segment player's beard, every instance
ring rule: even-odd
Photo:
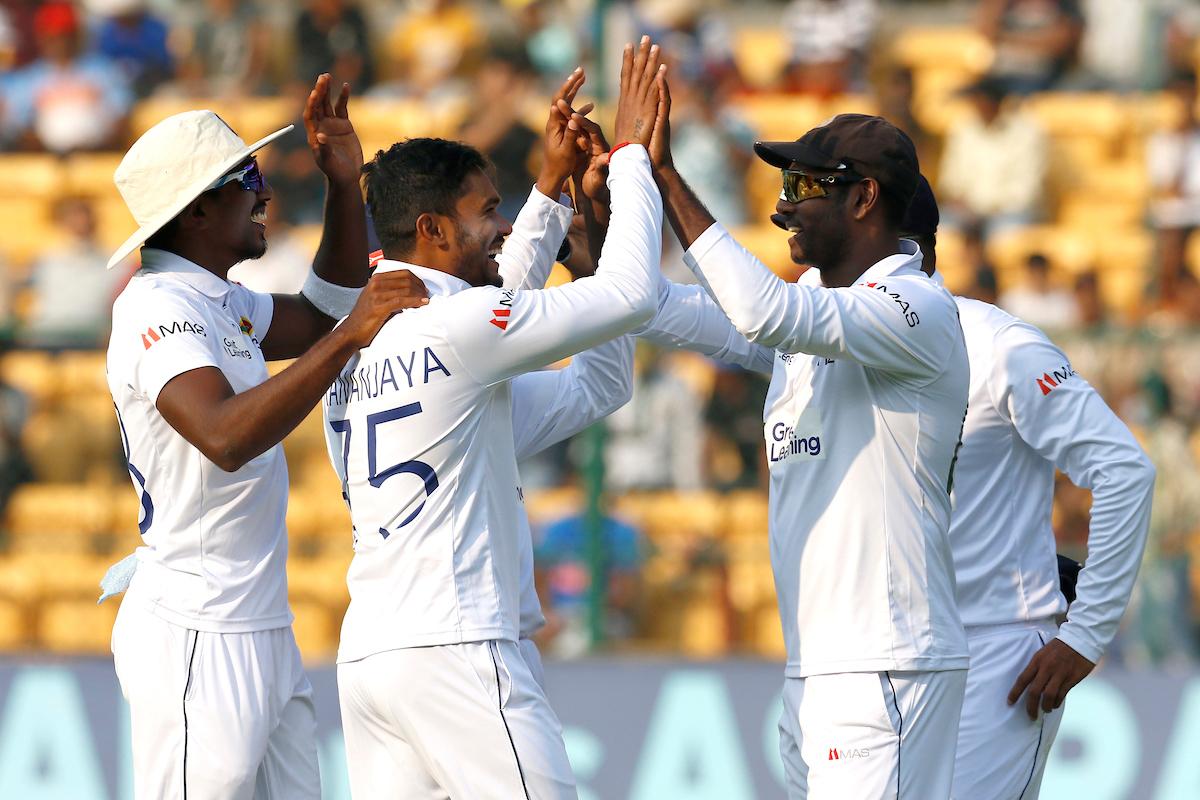
[[[483,237],[469,234],[459,228],[456,233],[456,246],[466,259],[460,268],[460,276],[471,285],[476,287],[485,286],[502,287],[503,283],[497,268],[493,264],[488,254],[491,241],[484,242]]]
[[[792,260],[798,264],[808,265],[823,270],[835,268],[844,261],[849,247],[848,234],[844,221],[845,211],[839,202],[829,202],[821,209],[821,213],[803,223],[801,231],[795,238],[791,251]]]

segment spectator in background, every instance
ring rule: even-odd
[[[963,258],[971,278],[971,284],[961,293],[965,296],[995,305],[997,304],[997,282],[995,270],[987,256],[982,227],[978,225],[971,225],[964,230],[963,247]]]
[[[1079,310],[1071,293],[1055,285],[1051,279],[1049,263],[1046,257],[1038,252],[1029,256],[1026,263],[1026,279],[1020,287],[1006,291],[999,297],[999,306],[1006,311],[1024,321],[1049,331],[1061,331],[1075,327],[1079,320]]]
[[[391,67],[391,79],[403,84],[409,92],[422,96],[437,94],[455,79],[472,70],[484,46],[485,33],[476,11],[459,0],[430,0],[399,18],[388,37],[387,52]]]
[[[83,196],[66,196],[55,202],[53,211],[54,223],[63,237],[61,244],[49,244],[32,266],[29,286],[31,307],[20,336],[21,343],[30,347],[99,349],[107,341],[112,305],[119,283],[124,277],[119,271],[105,269],[111,251],[98,241],[94,206],[91,199]]]
[[[947,136],[939,171],[938,195],[941,200],[942,223],[947,227],[963,227],[974,224],[983,224],[986,239],[1005,229],[1034,223],[1042,215],[1049,159],[1049,143],[1045,132],[1034,118],[1007,101],[1003,81],[995,76],[987,76],[965,90],[974,108],[974,115],[953,127]]]
[[[496,188],[502,198],[498,210],[506,219],[513,220],[524,204],[535,181],[537,169],[535,162],[541,151],[542,136],[525,122],[525,113],[530,99],[537,90],[537,79],[525,50],[518,43],[499,47],[486,57],[473,84],[474,92],[471,107],[488,109],[488,113],[468,115],[458,132],[458,138],[484,153],[494,166]]]
[[[712,394],[705,408],[704,415],[708,430],[705,461],[708,485],[720,491],[740,489],[766,489],[767,479],[762,417],[769,381],[759,373],[717,364]]]
[[[1195,115],[1197,86],[1194,72],[1176,73],[1167,88],[1178,104],[1179,112],[1176,125],[1172,129],[1154,133],[1148,138],[1145,149],[1149,179],[1153,195],[1149,207],[1149,220],[1157,234],[1160,270],[1158,281],[1159,297],[1166,302],[1172,302],[1179,290],[1179,280],[1185,268],[1186,244],[1188,237],[1200,224],[1200,126]]]
[[[671,91],[672,150],[677,168],[705,205],[726,226],[742,225],[748,221],[745,191],[745,176],[752,158],[752,145],[755,140],[754,130],[732,110],[720,85],[712,84],[686,64],[673,65]]]
[[[584,61],[584,52],[579,31],[571,22],[572,16],[564,6],[551,0],[504,0],[503,4],[509,13],[515,34],[520,40],[533,69],[544,79],[554,82]]]
[[[298,83],[308,85],[315,75],[328,72],[339,82],[348,82],[360,94],[369,89],[375,81],[375,69],[367,20],[359,6],[352,0],[308,0],[303,11],[298,15],[295,26],[295,67],[294,78]]]
[[[1078,0],[981,0],[978,10],[978,28],[992,43],[995,50],[992,72],[1009,93],[1024,94],[1051,89],[1075,64],[1083,30],[1083,20]]]
[[[558,657],[575,657],[587,653],[591,643],[588,615],[592,578],[585,514],[577,513],[547,524],[535,549],[535,580],[548,624],[537,634],[539,645]],[[606,578],[604,588],[603,635],[608,641],[626,639],[635,633],[635,619],[640,593],[640,570],[645,556],[643,536],[635,527],[605,514],[602,518],[602,571]]]
[[[691,80],[708,84],[716,96],[725,96],[742,88],[742,83],[733,55],[732,33],[721,16],[709,10],[705,0],[639,0],[634,4],[635,22],[639,29],[648,32],[654,40],[660,42],[664,53],[669,53],[674,63],[675,73],[685,75]]]
[[[782,23],[791,43],[791,57],[786,76],[785,84],[788,90],[825,97],[841,94],[859,86],[862,82],[865,65],[865,55],[874,33],[877,15],[877,0],[792,0],[783,13]]]
[[[33,21],[40,58],[9,76],[4,85],[5,126],[9,140],[26,149],[43,149],[58,153],[115,148],[123,138],[133,97],[124,74],[116,64],[104,56],[84,53],[83,33],[74,6],[65,2],[48,2],[39,7]]]
[[[609,435],[605,456],[607,485],[613,492],[666,489],[694,490],[702,487],[701,457],[704,435],[701,398],[689,383],[671,371],[668,360],[654,348],[639,342],[635,362],[634,389],[631,401],[608,417]]]
[[[313,160],[301,119],[295,119],[293,130],[279,138],[273,147],[261,157],[264,168],[270,170],[270,181],[274,196],[269,210],[272,220],[284,219],[289,226],[319,224],[323,220],[326,179]],[[271,246],[276,247],[273,239]]]
[[[235,96],[261,93],[266,89],[265,78],[271,33],[262,20],[261,10],[254,0],[203,0],[196,16],[173,31],[179,42],[180,64],[177,78],[186,93],[196,96]]]
[[[907,133],[913,141],[917,151],[919,162],[923,165],[935,166],[940,144],[939,138],[924,127],[914,114],[914,80],[912,70],[908,67],[901,64],[890,64],[885,66],[875,91],[880,107],[880,115]]]
[[[96,39],[96,52],[114,61],[124,72],[136,96],[142,98],[149,96],[157,87],[173,76],[174,64],[168,48],[168,25],[146,8],[146,0],[86,0],[85,5],[89,12],[99,17]]]
[[[1074,299],[1078,314],[1077,324],[1081,331],[1090,334],[1103,334],[1111,327],[1107,308],[1101,293],[1097,274],[1093,270],[1077,276],[1074,287]]]
[[[31,411],[29,397],[21,390],[0,377],[0,513],[2,513],[15,489],[20,485],[34,479],[33,471],[24,449],[23,436]],[[11,348],[11,341],[6,337],[0,339],[0,360]]]
[[[5,59],[0,65],[0,69],[15,69],[25,66],[37,58],[36,37],[34,30],[34,16],[39,3],[34,0],[0,0],[0,8],[6,26],[4,46]]]

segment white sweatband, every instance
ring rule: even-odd
[[[338,321],[349,315],[362,291],[361,287],[345,287],[328,282],[310,270],[300,293],[316,308],[324,314]]]

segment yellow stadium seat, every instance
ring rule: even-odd
[[[23,554],[7,554],[0,558],[0,586],[3,586],[3,595],[29,605],[41,595],[42,588],[41,573],[38,566],[41,562],[37,559]]]
[[[347,530],[341,553],[314,558],[290,557],[287,564],[289,595],[293,598],[318,602],[330,608],[344,609],[349,601],[346,576],[353,554],[350,534]]]
[[[729,614],[719,598],[719,585],[716,576],[705,574],[698,577],[698,597],[687,603],[683,610],[682,619],[678,631],[678,647],[687,658],[709,659],[725,655],[728,651],[731,638]]]
[[[1099,136],[1115,139],[1125,130],[1128,120],[1122,98],[1115,94],[1098,92],[1092,93],[1069,93],[1047,92],[1029,96],[1024,102],[1024,108],[1034,116],[1051,136]]]
[[[754,616],[754,646],[755,652],[764,657],[776,660],[781,660],[786,657],[786,649],[777,605],[769,604],[758,609]]]
[[[679,492],[670,491],[653,494],[653,501],[646,504],[642,511],[642,524],[648,536],[652,538],[682,534],[715,537],[722,529],[724,517],[720,496],[710,492]]]
[[[898,62],[915,69],[932,66],[954,65],[978,74],[984,72],[990,67],[994,54],[990,42],[972,26],[907,26],[898,32],[892,43],[890,56]]]
[[[558,488],[526,491],[524,500],[526,512],[532,524],[538,525],[545,524],[559,518],[583,512],[586,502],[582,492],[577,486]]]
[[[50,201],[33,195],[15,197],[0,197],[0,219],[4,219],[4,235],[0,239],[0,254],[10,262],[10,274],[23,275],[26,267],[50,247],[62,240],[62,234],[53,226]]]
[[[762,491],[744,490],[728,494],[724,501],[726,512],[726,520],[727,536],[734,537],[748,536],[757,538],[761,536],[765,542],[768,522],[768,507],[767,498]]]
[[[338,623],[330,609],[318,602],[298,601],[290,604],[295,617],[292,628],[298,647],[305,662],[310,663],[326,662],[332,659],[336,651],[338,640]]]
[[[91,554],[72,554],[30,553],[24,562],[39,575],[39,588],[42,596],[48,599],[61,598],[75,598],[89,600],[94,603],[99,596],[99,583],[106,571],[116,560],[109,557]]]
[[[1010,279],[1022,273],[1029,255],[1040,253],[1046,256],[1054,270],[1070,274],[1076,274],[1093,266],[1096,249],[1095,237],[1090,231],[1056,226],[1031,226],[1005,232],[990,239],[987,244],[987,252],[995,267],[999,277]]]
[[[15,350],[5,354],[0,362],[0,375],[5,382],[23,391],[36,404],[41,404],[57,396],[60,386],[61,374],[57,366],[55,357],[43,351],[33,350]]]
[[[25,606],[10,597],[0,596],[0,652],[11,651],[29,645],[28,624],[28,616]]]
[[[36,197],[47,199],[61,193],[64,185],[64,170],[62,162],[58,157],[47,154],[0,154],[0,172],[6,177],[0,189],[0,197]],[[6,236],[9,229],[6,224]]]
[[[878,104],[872,96],[855,94],[844,94],[827,98],[822,104],[823,121],[839,114],[851,113],[875,115],[881,113]],[[799,131],[794,136],[788,137],[793,139],[801,135],[805,131]]]
[[[795,139],[811,128],[825,121],[829,116],[822,101],[812,96],[781,94],[752,95],[738,98],[733,105],[733,110],[748,122],[760,140],[784,140]]]
[[[57,369],[62,378],[62,391],[64,395],[98,396],[108,404],[108,416],[116,428],[116,416],[110,399],[106,373],[106,353],[98,351],[64,351],[57,356]]]
[[[117,194],[114,179],[114,173],[122,158],[120,153],[81,153],[70,156],[66,161],[64,167],[66,177],[64,188],[67,194],[95,195]]]
[[[85,553],[92,549],[96,535],[108,532],[111,515],[108,488],[74,485],[33,483],[19,486],[11,497],[5,513],[14,552],[64,552]]]
[[[114,250],[126,240],[138,227],[122,198],[116,192],[97,196],[93,202],[93,207],[96,216],[97,238],[104,247]]]
[[[354,124],[362,142],[365,157],[370,160],[378,150],[386,149],[396,142],[410,137],[427,136],[452,136],[457,125],[458,113],[454,108],[437,108],[422,101],[403,99],[362,98],[355,102],[353,113]]]
[[[1175,129],[1188,111],[1176,95],[1166,92],[1156,92],[1128,96],[1123,98],[1123,109],[1129,122],[1131,133],[1141,136],[1158,131]]]
[[[291,123],[295,123],[299,128],[303,109],[303,101],[289,97],[255,97],[239,101],[236,113],[238,123],[237,132],[248,144],[254,142]],[[356,109],[352,112],[352,117],[356,113]]]
[[[777,82],[791,58],[790,44],[784,32],[778,27],[761,28],[757,27],[745,27],[737,30],[734,35],[733,46],[733,57],[741,76],[752,86],[764,89],[769,88]]]
[[[54,600],[44,603],[40,609],[37,640],[40,647],[53,653],[102,655],[111,652],[111,632],[119,605],[118,599],[114,598],[98,606],[94,600]]]

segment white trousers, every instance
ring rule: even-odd
[[[928,672],[843,673],[786,679],[783,694],[784,709],[779,724],[780,744],[789,800],[944,800],[950,797],[955,742],[952,734],[960,715],[966,679],[966,670]]]
[[[1011,707],[1007,703],[1008,692],[1035,653],[1056,635],[1057,627],[1052,621],[1035,623],[967,628],[970,657],[966,692],[959,727],[952,796],[957,800],[1031,800],[1038,797],[1048,754],[1061,722],[1062,707],[1031,721],[1026,713],[1024,697]]]
[[[561,725],[516,641],[490,641],[387,651],[338,666],[338,685],[351,791],[355,800],[378,798],[413,800],[553,800],[578,798],[563,739]]]
[[[138,800],[320,800],[320,788],[312,691],[290,628],[233,634],[198,632],[165,621],[128,598],[122,604],[113,628],[112,647],[118,680],[131,711],[134,794]]]

